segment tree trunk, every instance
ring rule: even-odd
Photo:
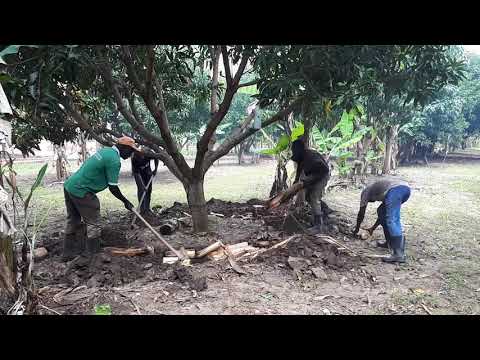
[[[15,295],[15,291],[16,287],[15,282],[15,266],[13,246],[13,241],[12,236],[9,236],[4,233],[0,233],[0,305],[7,300],[12,300]]]
[[[204,193],[204,178],[200,179],[196,179],[191,183],[184,186],[187,193],[187,198],[188,202],[191,212],[193,222],[194,232],[208,232],[208,215],[206,203]]]
[[[241,165],[242,165],[244,161],[243,162],[244,148],[244,143],[241,143],[239,146],[237,154],[238,158],[238,164]]]
[[[398,125],[393,125],[395,126],[389,126],[387,130],[385,152],[384,157],[383,174],[389,174],[392,168],[392,159],[394,147],[394,143],[395,143],[397,137]]]
[[[274,182],[270,191],[270,197],[272,197],[276,195],[280,192],[285,190],[288,188],[287,179],[288,181],[288,176],[287,171],[285,165],[282,160],[279,160],[277,164],[276,174]]]
[[[67,175],[67,166],[66,168],[67,163],[65,151],[65,146],[55,145],[54,144],[55,160],[56,175],[58,181],[62,181],[66,179]]]
[[[87,147],[85,136],[83,133],[80,133],[78,140],[79,146],[79,152],[78,150],[79,156],[79,161],[78,159],[79,165],[80,165],[84,163],[88,156]]]

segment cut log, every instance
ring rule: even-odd
[[[226,254],[223,248],[220,248],[216,250],[211,252],[207,255],[208,258],[214,261],[218,261],[226,258]]]
[[[135,256],[151,254],[152,256],[154,253],[154,248],[150,246],[145,246],[147,247],[139,248],[123,248],[109,247],[105,247],[104,250],[108,252],[112,255],[115,256],[129,256],[127,257]]]
[[[281,204],[287,201],[300,191],[303,190],[304,186],[303,182],[298,182],[279,194],[274,197],[267,202],[267,209],[273,209],[277,207]]]
[[[225,246],[218,249],[209,253],[208,256],[210,259],[216,261],[224,259],[227,257],[226,251],[229,252],[231,258],[236,258],[248,252],[257,250],[257,248],[249,245],[248,242],[239,243]]]
[[[218,241],[197,252],[196,256],[197,258],[201,258],[210,253],[220,248],[221,246],[221,242]]]
[[[162,235],[170,235],[174,233],[177,230],[179,226],[178,221],[176,221],[170,220],[160,225],[159,230]]]

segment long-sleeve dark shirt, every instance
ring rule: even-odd
[[[323,178],[329,174],[330,170],[328,164],[320,153],[310,149],[306,149],[303,155],[303,159],[298,164],[296,177],[295,182],[298,182],[301,172],[303,171],[307,177],[304,182],[306,186],[308,186]]]
[[[155,161],[155,169],[157,169],[159,160],[147,156],[141,153],[137,152],[135,152],[132,156],[131,160],[132,168],[132,172],[135,173],[150,171],[151,173],[150,163],[151,159]]]

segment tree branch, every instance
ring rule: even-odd
[[[245,83],[238,84],[237,88],[245,87],[257,84],[259,81],[259,79],[255,79],[257,80],[253,80]]]
[[[124,48],[124,55],[122,60],[126,65],[128,77],[130,78],[139,92],[145,104],[152,115],[160,131],[162,139],[162,145],[173,159],[178,168],[182,172],[183,176],[190,179],[192,175],[192,171],[183,156],[180,152],[176,143],[171,133],[169,126],[164,103],[163,98],[162,84],[155,78],[155,82],[159,99],[158,106],[154,101],[152,96],[148,97],[136,73],[133,63],[133,61],[128,48]],[[154,75],[154,70],[152,70],[152,78]]]
[[[118,86],[114,79],[113,79],[111,67],[104,58],[103,64],[96,65],[98,70],[99,70],[102,76],[109,85],[117,105],[118,109],[136,132],[137,132],[146,139],[155,144],[162,146],[163,144],[163,140],[150,132],[143,126],[142,122],[138,121],[137,122],[138,113],[136,117],[128,110],[118,89]]]
[[[65,112],[72,117],[75,122],[75,124],[83,130],[87,132],[97,141],[102,144],[106,146],[112,146],[115,141],[106,139],[100,136],[94,131],[92,127],[84,117],[74,107],[72,99],[68,94],[67,96],[67,100],[59,100],[60,104],[65,108]]]
[[[225,46],[221,46],[222,57],[226,75],[226,78],[227,86],[229,86],[231,85],[233,81],[231,73],[230,65],[228,56],[227,47]]]
[[[204,167],[203,172],[207,171],[210,166],[217,160],[228,153],[231,149],[239,144],[247,138],[255,133],[261,129],[248,128],[244,131],[239,133],[234,133],[228,138],[213,152],[209,153],[206,158],[204,163]],[[289,105],[268,119],[263,122],[261,127],[262,129],[272,124],[273,123],[282,119],[296,108],[304,99],[299,98],[294,101]]]
[[[145,95],[145,88],[142,84],[139,78],[133,62],[133,58],[130,51],[130,47],[128,46],[121,46],[121,58],[123,62],[127,68],[128,77],[129,79],[137,90],[142,96]]]
[[[152,86],[153,66],[155,57],[154,56],[154,46],[148,46],[147,51],[147,60],[146,81],[145,85],[146,89],[146,97],[150,99],[152,92]]]
[[[243,74],[246,66],[250,57],[249,55],[244,55],[242,58],[238,69],[233,80],[234,85],[238,88],[238,85]]]
[[[218,88],[219,82],[218,84],[219,63],[220,51],[220,47],[216,46],[212,46],[210,52],[211,50],[212,64],[213,62],[212,84],[211,89],[212,87],[211,100],[211,112],[212,116],[217,111],[218,103]]]

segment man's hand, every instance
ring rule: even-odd
[[[154,171],[153,169],[152,176],[155,177],[157,173],[157,169],[155,169]]]
[[[134,207],[134,205],[130,202],[127,200],[125,200],[124,203],[125,208],[130,211],[132,211],[132,210]]]

